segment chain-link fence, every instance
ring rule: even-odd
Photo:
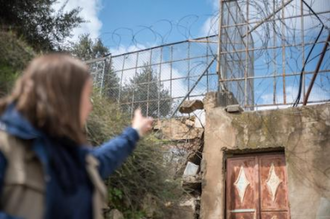
[[[312,83],[313,88],[308,99],[308,103],[330,101],[330,53],[326,51],[315,81],[312,80],[317,68],[318,61],[322,55],[322,49],[326,44],[329,33],[330,5],[328,0],[238,0],[232,1],[220,0],[220,23],[221,47],[217,54],[220,54],[221,65],[220,72],[222,77],[218,80],[224,87],[233,92],[241,106],[246,109],[257,109],[276,108],[282,106],[292,106],[294,102],[301,103],[306,97],[307,91]]]
[[[177,108],[185,100],[202,99],[208,91],[216,91],[218,88],[218,77],[216,73],[216,62],[217,36],[202,38],[169,44],[151,48],[103,58],[89,61],[87,63],[90,67],[96,85],[101,88],[102,92],[114,101],[118,103],[125,112],[133,113],[133,109],[140,107],[145,115],[152,116],[156,118],[166,118],[178,115]]]
[[[221,79],[226,79],[223,81],[220,80],[223,89],[231,91],[238,102],[242,106],[248,106],[253,110],[254,100],[253,78],[254,74],[254,55],[251,50],[254,46],[253,38],[249,34],[246,38],[245,30],[246,28],[242,25],[236,25],[239,24],[245,23],[245,18],[237,2],[235,1],[223,7],[221,17],[221,39],[220,43],[221,47],[220,54],[220,71]],[[236,80],[242,78],[244,80]],[[223,28],[228,26],[228,28]]]
[[[310,84],[314,84],[308,103],[330,101],[330,56],[329,49],[325,51],[323,62],[314,83],[312,78],[329,33],[330,5],[327,0],[274,0],[270,1],[258,0],[245,0],[229,1],[221,0],[220,4],[219,25],[220,34],[202,38],[173,43],[98,59],[87,62],[94,77],[94,81],[104,94],[120,105],[127,112],[132,114],[135,108],[140,107],[145,115],[152,116],[156,118],[167,118],[179,115],[178,108],[184,100],[202,99],[207,92],[212,91],[226,90],[232,92],[239,104],[246,110],[273,108],[280,106],[291,106],[294,102],[301,103],[305,97],[307,89]]]

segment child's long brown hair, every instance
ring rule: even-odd
[[[80,104],[82,91],[86,82],[90,77],[88,67],[80,61],[73,58],[68,55],[60,54],[49,54],[34,59],[28,66],[21,77],[17,81],[11,94],[0,101],[0,114],[2,114],[8,105],[12,103],[16,103],[16,109],[36,127],[51,136],[58,137],[68,137],[80,144],[85,142],[86,139],[80,123]]]

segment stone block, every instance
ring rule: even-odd
[[[203,101],[205,111],[207,112],[212,109],[216,107],[217,107],[218,104],[216,103],[218,102],[217,99],[218,97],[217,92],[208,92],[204,98]]]
[[[160,130],[164,137],[164,138],[174,140],[181,140],[186,139],[184,140],[189,140],[197,138],[201,138],[201,137],[203,133],[203,129],[201,128],[197,128],[190,126],[189,126],[183,121],[176,119],[171,119],[169,120],[159,120],[154,127],[154,130]]]
[[[241,105],[235,104],[237,105],[229,105],[224,109],[229,113],[238,113],[243,112],[243,109],[239,106]]]
[[[185,101],[181,104],[179,108],[179,112],[184,113],[191,113],[196,110],[201,109],[203,109],[204,108],[203,103],[201,100],[191,100],[189,101]]]
[[[185,176],[182,178],[182,182],[181,184],[183,189],[190,194],[196,196],[196,195],[200,195],[201,193],[202,180],[200,175],[196,175],[194,176]]]
[[[185,122],[186,125],[192,127],[194,127],[195,123],[195,122],[189,119],[188,118]]]
[[[220,91],[218,94],[218,99],[217,99],[219,106],[224,107],[231,105],[235,105],[239,103],[238,102],[236,98],[235,97],[232,92],[228,91]]]

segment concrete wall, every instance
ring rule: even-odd
[[[280,149],[284,150],[287,164],[290,213],[292,219],[313,219],[317,218],[321,219],[330,219],[330,104],[325,104],[296,108],[288,108],[288,109],[230,114],[225,112],[224,108],[206,108],[205,146],[204,146],[202,168],[204,172],[201,203],[201,219],[217,219],[224,218],[224,205],[225,199],[224,192],[225,188],[224,181],[224,158],[228,152],[232,152],[249,153],[259,151],[279,150]],[[203,104],[215,106],[211,104]]]

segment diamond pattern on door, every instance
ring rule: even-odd
[[[274,202],[275,198],[277,189],[280,183],[282,183],[282,182],[276,174],[274,165],[272,162],[270,169],[268,178],[266,182],[267,185],[272,195],[272,199]]]
[[[243,166],[241,166],[239,174],[237,179],[234,184],[238,191],[238,193],[240,197],[241,202],[243,202],[244,198],[245,192],[250,183],[247,179],[245,174]]]
[[[288,195],[287,185],[286,170],[284,154],[276,153],[271,153],[267,154],[256,154],[252,155],[236,156],[227,159],[226,193],[226,218],[231,219],[289,219],[289,211],[287,193]]]

